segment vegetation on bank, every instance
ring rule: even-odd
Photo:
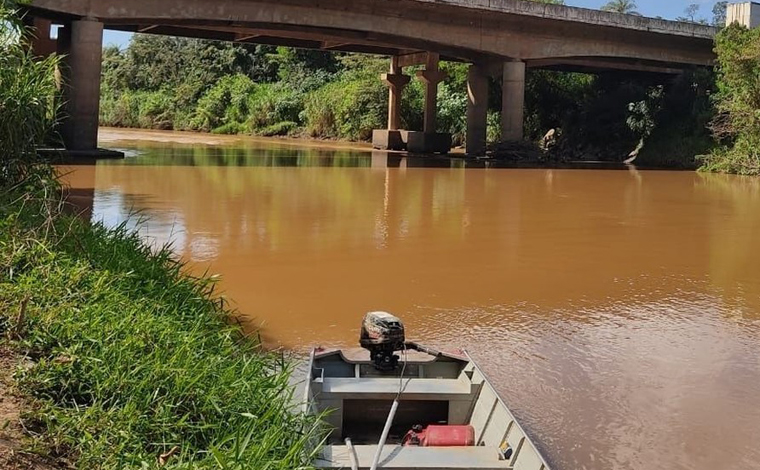
[[[719,62],[718,75],[718,92],[715,98],[717,114],[712,124],[714,135],[721,145],[705,158],[703,170],[752,175],[760,175],[760,28],[751,29],[738,25],[733,25],[721,31],[716,40],[716,50]]]
[[[49,456],[64,465],[82,468],[168,468],[283,469],[308,468],[310,454],[321,435],[316,419],[293,413],[288,380],[291,367],[279,354],[264,351],[255,340],[244,336],[234,321],[234,314],[214,292],[213,279],[189,277],[167,248],[153,252],[124,227],[112,230],[67,214],[53,168],[37,160],[35,150],[54,130],[58,96],[54,80],[55,59],[34,63],[22,45],[24,31],[7,11],[0,12],[0,255],[0,343],[32,361],[30,366],[14,371],[19,389],[33,405],[24,411],[23,422],[29,434],[28,450]]]

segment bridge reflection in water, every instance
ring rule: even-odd
[[[156,243],[173,242],[177,253],[191,262],[194,270],[221,273],[223,289],[253,326],[262,323],[267,343],[300,349],[315,343],[342,345],[355,343],[361,314],[370,309],[389,309],[406,320],[411,336],[442,347],[463,346],[473,351],[521,419],[534,431],[556,469],[664,469],[760,468],[758,385],[760,375],[760,254],[756,248],[760,225],[760,182],[754,179],[680,172],[541,170],[500,170],[480,160],[414,158],[349,149],[301,148],[281,143],[249,143],[234,147],[122,144],[134,156],[123,161],[76,167],[68,178],[93,218],[114,226],[135,212],[145,220],[138,229]]]

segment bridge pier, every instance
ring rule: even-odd
[[[410,81],[411,77],[403,74],[403,69],[399,64],[399,60],[395,55],[391,60],[390,72],[386,74],[382,74],[381,79],[389,89],[388,122],[388,126],[387,130],[373,130],[373,147],[385,150],[404,150],[406,146],[406,140],[404,131],[400,131],[401,113],[401,105],[403,90]]]
[[[406,86],[410,81],[411,77],[403,74],[403,68],[399,66],[399,61],[397,56],[391,57],[390,73],[381,75],[381,79],[389,87],[389,93],[388,130],[398,130],[400,126],[401,110],[401,103],[403,91]]]
[[[487,137],[487,121],[488,99],[489,86],[488,85],[488,75],[482,66],[476,65],[470,65],[467,78],[467,90],[468,94],[467,113],[466,150],[467,154],[476,156],[485,154]]]
[[[398,57],[391,57],[390,73],[382,74],[381,79],[389,87],[388,130],[373,130],[373,148],[384,150],[406,150],[416,153],[448,153],[451,149],[451,134],[437,132],[437,91],[439,83],[445,79],[447,74],[439,69],[439,54],[429,52],[424,55],[425,69],[417,72],[416,76],[425,84],[425,102],[423,131],[416,131],[400,130],[400,119],[401,101],[403,89],[409,82],[411,77],[403,74],[401,65]]]
[[[447,74],[439,69],[440,54],[428,52],[426,62],[425,69],[417,72],[417,77],[425,84],[425,102],[423,132],[408,132],[407,150],[418,153],[448,153],[451,149],[451,135],[447,133],[437,133],[437,92],[439,83],[445,79]]]
[[[526,63],[519,61],[506,62],[503,67],[503,83],[502,110],[502,130],[501,139],[504,141],[513,141],[522,140],[524,136],[524,126],[523,122],[524,116],[525,86]]]
[[[437,91],[439,83],[445,79],[447,74],[439,70],[439,55],[435,53],[428,53],[428,56],[425,70],[418,71],[417,76],[425,85],[425,97],[424,120],[423,131],[426,133],[435,133],[437,128]]]
[[[76,21],[59,30],[59,53],[67,54],[62,72],[64,78],[65,118],[62,124],[62,135],[66,149],[76,151],[97,151],[102,50],[104,24],[95,20],[86,19]]]

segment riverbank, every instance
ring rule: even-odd
[[[270,145],[274,142],[283,146],[302,148],[310,148],[335,150],[372,151],[371,143],[363,142],[355,142],[343,140],[284,137],[267,137],[240,135],[220,135],[203,132],[185,131],[168,131],[131,128],[123,128],[101,127],[99,131],[99,141],[101,145],[138,144],[142,147],[149,147],[153,146],[166,147],[167,144],[225,146],[266,144]]]
[[[113,231],[61,212],[62,206],[45,194],[58,194],[54,180],[44,177],[37,183],[28,183],[21,189],[0,191],[0,345],[7,363],[29,362],[27,368],[2,367],[0,393],[4,432],[10,432],[7,449],[16,448],[42,459],[83,468],[247,468],[265,462],[273,469],[290,469],[309,464],[308,442],[318,433],[315,420],[290,413],[289,363],[278,353],[265,351],[255,339],[244,337],[224,299],[215,295],[213,279],[190,277],[167,249],[152,251],[134,234],[121,227]],[[30,468],[9,458],[3,468]]]

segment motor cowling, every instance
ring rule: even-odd
[[[418,425],[408,432],[401,443],[405,446],[434,447],[466,447],[475,445],[475,434],[473,426],[469,425],[430,425],[424,428]]]
[[[389,371],[396,369],[399,357],[393,353],[404,348],[405,342],[405,336],[404,325],[400,319],[386,312],[370,312],[365,315],[362,324],[359,344],[370,352],[371,359],[378,370]]]

